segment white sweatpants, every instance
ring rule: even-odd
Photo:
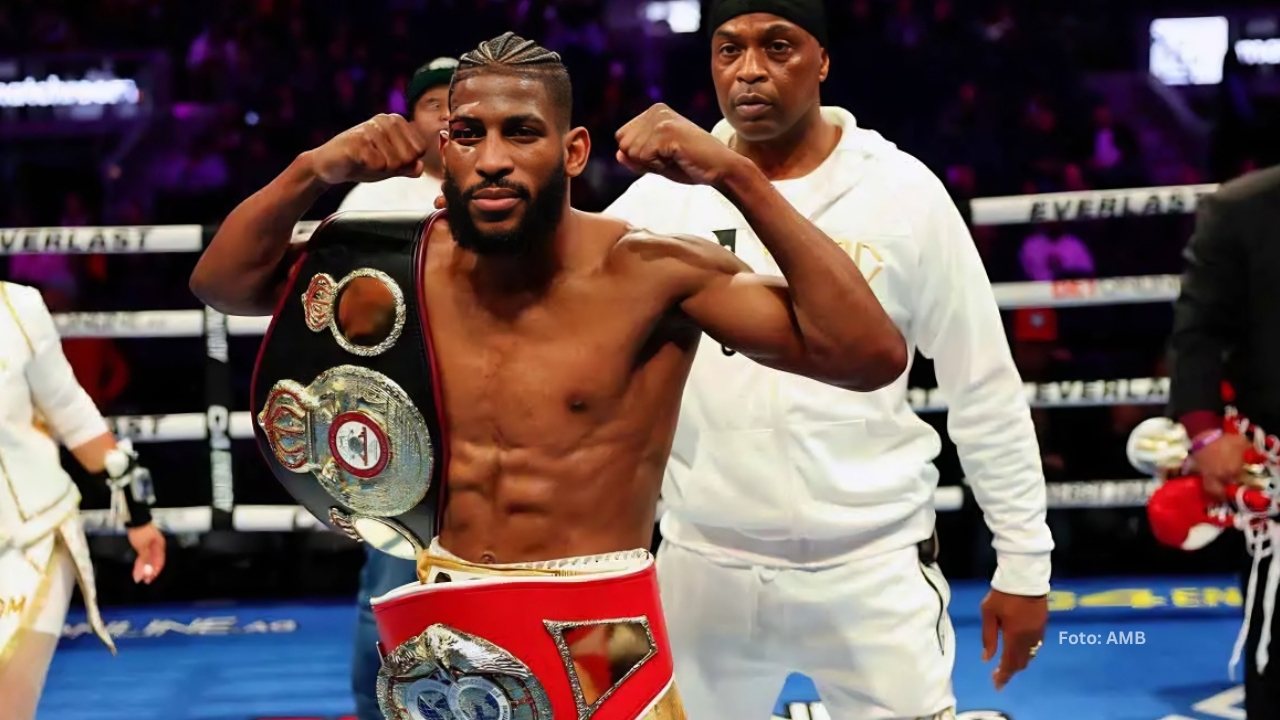
[[[664,543],[656,557],[660,586],[674,656],[676,677],[690,720],[768,720],[787,676],[794,671],[811,677],[832,720],[896,720],[932,717],[952,710],[956,704],[951,681],[955,650],[954,634],[947,611],[951,590],[936,565],[922,565],[915,547],[818,570],[779,569],[714,561],[691,550]]]

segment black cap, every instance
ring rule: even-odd
[[[411,115],[413,108],[422,95],[432,88],[450,84],[454,73],[459,63],[456,58],[440,57],[417,69],[407,84],[405,95],[406,112]]]
[[[778,16],[795,24],[813,35],[820,45],[826,46],[828,38],[825,8],[823,0],[713,0],[708,18],[708,32],[712,33],[726,22],[741,15],[753,13],[766,13]]]

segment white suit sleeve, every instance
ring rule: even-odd
[[[915,320],[918,324],[915,336],[921,352],[934,361],[939,390],[948,404],[948,433],[956,444],[964,472],[992,532],[998,565],[991,587],[1010,594],[1038,596],[1049,592],[1053,541],[1046,520],[1046,491],[1040,452],[1023,384],[1011,353],[990,281],[969,231],[943,187],[931,175],[932,186],[921,189],[929,206],[915,232],[923,249]]]
[[[32,346],[33,358],[27,365],[26,374],[34,405],[57,439],[68,448],[74,448],[109,431],[107,423],[90,397],[77,380],[63,352],[59,335],[47,307],[35,289],[27,289],[18,305],[23,328]]]

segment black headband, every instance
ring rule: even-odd
[[[823,0],[713,0],[709,15],[708,29],[712,33],[726,22],[741,15],[752,13],[766,13],[778,16],[795,24],[808,32],[816,38],[820,45],[827,46],[827,27],[825,10]]]

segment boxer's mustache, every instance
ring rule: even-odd
[[[470,187],[463,192],[463,199],[468,202],[472,200],[476,194],[483,190],[496,189],[502,189],[510,191],[517,195],[522,199],[527,201],[532,198],[532,193],[525,185],[500,178],[495,180],[483,182]]]

